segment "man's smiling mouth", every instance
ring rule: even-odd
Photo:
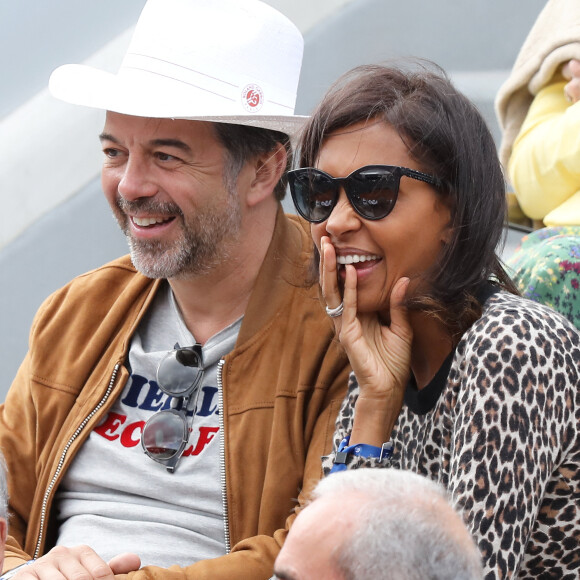
[[[142,227],[147,227],[158,224],[163,224],[175,219],[172,215],[171,217],[141,217],[143,218],[135,217],[131,217],[132,222],[137,226]]]

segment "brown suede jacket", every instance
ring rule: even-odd
[[[226,539],[232,547],[228,555],[182,567],[164,569],[150,566],[129,574],[131,580],[165,579],[265,579],[271,577],[273,564],[293,517],[297,502],[321,476],[320,457],[330,451],[335,418],[346,390],[349,370],[346,356],[333,336],[333,328],[320,303],[317,285],[307,289],[303,283],[311,256],[312,243],[302,223],[279,212],[274,236],[248,305],[234,351],[226,356],[222,374],[224,459],[225,463]],[[127,256],[79,277],[48,298],[37,313],[30,334],[29,351],[0,410],[0,445],[8,466],[11,517],[4,570],[46,553],[54,543],[57,532],[51,508],[55,492],[68,466],[90,431],[101,421],[126,383],[128,372],[124,366],[132,334],[150,304],[159,284],[136,272]]]

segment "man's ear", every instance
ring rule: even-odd
[[[253,164],[254,174],[247,197],[247,201],[248,205],[252,206],[257,204],[270,196],[273,196],[273,191],[286,169],[287,163],[287,153],[283,144],[278,143],[274,149],[267,153],[257,156],[254,160]]]

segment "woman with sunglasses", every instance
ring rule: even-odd
[[[337,419],[334,452],[322,460],[325,473],[360,467],[386,467],[412,470],[442,483],[464,512],[465,520],[481,551],[486,578],[576,578],[580,569],[580,338],[576,329],[555,311],[518,296],[496,253],[506,215],[504,183],[492,136],[474,106],[439,72],[423,65],[410,70],[378,66],[359,67],[348,73],[329,91],[308,122],[300,143],[300,168],[290,173],[290,188],[298,212],[311,223],[311,233],[320,255],[320,279],[326,307],[353,366],[349,390]]]

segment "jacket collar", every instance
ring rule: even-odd
[[[288,307],[288,300],[287,296],[288,284],[298,288],[303,287],[306,294],[307,279],[312,253],[313,244],[304,222],[296,216],[286,216],[280,204],[276,218],[274,233],[263,263],[259,271],[253,291],[246,309],[237,344],[239,345],[252,336],[271,320],[282,307]]]
[[[262,265],[259,271],[244,317],[237,340],[237,346],[242,344],[270,322],[281,308],[288,307],[287,296],[288,285],[304,288],[304,299],[312,299],[311,296],[306,297],[312,256],[313,243],[310,236],[308,224],[298,216],[286,215],[280,203],[277,213],[273,236]],[[150,288],[148,297],[141,305],[138,317],[134,322],[123,350],[127,352],[130,339],[160,286],[161,280],[150,281],[138,274]]]

